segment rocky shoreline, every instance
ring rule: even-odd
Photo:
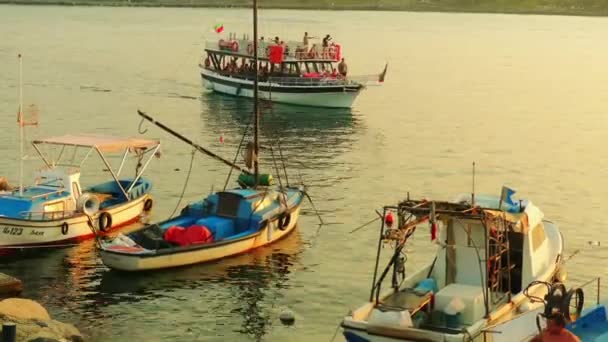
[[[12,323],[16,324],[16,342],[78,342],[85,340],[77,328],[70,324],[60,322],[52,319],[47,310],[40,304],[32,300],[12,297],[0,301],[0,325],[7,323]],[[17,279],[4,274],[0,273],[0,296],[4,297],[17,295],[21,292],[23,287],[21,282]]]

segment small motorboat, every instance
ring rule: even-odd
[[[141,177],[149,163],[159,150],[161,142],[154,140],[127,138],[89,134],[60,136],[32,141],[34,148],[44,163],[43,167],[35,173],[34,185],[28,186],[19,186],[0,194],[0,248],[21,248],[46,245],[64,245],[92,238],[98,233],[104,233],[125,225],[138,221],[142,213],[151,210],[153,203],[150,193],[152,186],[151,181]],[[92,153],[98,154],[114,180],[83,188],[81,187],[80,178],[81,174],[80,169]],[[147,160],[142,168],[137,170],[134,178],[120,178],[121,172],[129,154],[136,154],[142,161],[147,155]],[[118,153],[123,157],[118,171],[114,171],[105,156],[108,153]],[[53,159],[51,153],[43,154],[43,147],[61,147],[57,158]],[[85,153],[83,159],[75,158],[79,154]]]
[[[552,283],[563,275],[562,262],[563,241],[557,225],[546,220],[538,207],[526,200],[516,202],[511,199],[513,191],[503,191],[503,196],[464,196],[452,202],[408,199],[384,209],[377,256],[369,302],[355,310],[341,321],[347,341],[457,341],[482,340],[486,328],[521,313],[534,309],[540,305],[525,295],[524,290],[528,284],[537,281]],[[429,222],[431,239],[437,244],[437,252],[433,262],[406,277],[404,248],[408,240],[423,222]],[[384,270],[378,268],[382,250],[390,250],[393,254]],[[533,287],[528,294],[542,298],[548,291],[543,287]],[[381,289],[385,278],[390,278],[390,288],[382,293]],[[382,248],[385,243],[391,245],[393,249]]]
[[[267,190],[237,189],[224,191],[213,194],[202,201],[189,204],[179,216],[159,223],[147,226],[140,230],[116,238],[110,241],[101,241],[101,256],[105,265],[114,269],[126,271],[137,271],[166,268],[206,262],[246,252],[278,240],[290,233],[295,227],[298,220],[303,194],[301,189],[295,188],[281,191]]]

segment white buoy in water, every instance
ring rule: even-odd
[[[279,318],[283,324],[287,325],[291,325],[294,324],[295,320],[295,316],[293,312],[291,310],[285,309],[287,310],[284,310],[280,313]]]

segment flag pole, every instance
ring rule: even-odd
[[[501,192],[501,193],[499,201],[499,205],[498,210],[501,210],[502,204],[503,199],[505,190],[506,190],[505,186],[503,186]]]
[[[19,61],[19,107],[18,120],[20,135],[20,152],[19,159],[20,163],[19,184],[19,195],[23,197],[23,153],[24,149],[23,140],[24,135],[23,128],[24,130],[23,123],[23,95],[22,72],[22,55],[20,54],[18,55]]]
[[[473,162],[472,165],[472,185],[471,202],[471,206],[474,207],[475,205],[475,162]]]

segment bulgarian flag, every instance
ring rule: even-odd
[[[223,32],[224,28],[223,24],[219,23],[220,24],[216,24],[214,27],[215,32],[219,34],[219,33]]]

